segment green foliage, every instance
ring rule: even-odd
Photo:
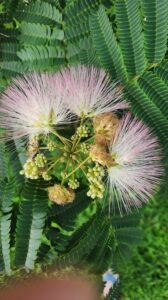
[[[68,5],[67,6],[65,9],[65,16],[66,26],[68,26],[74,24],[79,25],[80,22],[86,20],[88,20],[88,18],[93,11],[94,9],[98,8],[98,7],[101,2],[100,0],[86,0],[82,1],[78,0],[74,0],[72,4]]]
[[[166,154],[167,152],[167,143],[168,123],[167,118],[164,117],[160,110],[152,101],[148,95],[142,90],[137,82],[127,85],[127,98],[128,98],[132,108],[133,112],[136,114],[146,122],[150,127],[154,129],[154,130],[158,136]]]
[[[8,61],[12,60],[10,61],[17,59],[17,51],[19,51],[20,47],[17,43],[1,43],[1,45],[0,54],[4,62],[5,61]]]
[[[102,5],[96,14],[92,17],[91,18],[90,24],[93,42],[93,44],[96,50],[98,56],[100,60],[101,66],[105,68],[111,75],[113,79],[117,76],[121,79],[125,79],[125,75],[126,76],[122,58],[119,47],[117,43],[116,38],[113,31],[107,16],[105,12],[105,10]]]
[[[1,70],[2,71],[4,76],[9,76],[9,77],[13,76],[13,77],[18,75],[22,75],[26,72],[28,71],[28,66],[24,66],[22,62],[18,61],[3,61],[1,64],[0,62]]]
[[[96,245],[92,251],[88,258],[89,262],[89,268],[93,271],[97,273],[101,273],[106,271],[107,270],[109,266],[109,262],[111,262],[113,253],[112,245],[114,244],[114,233],[113,229],[108,222],[104,225],[104,230],[102,230]]]
[[[59,225],[63,226],[64,229],[66,229],[70,230],[75,226],[76,220],[79,214],[86,210],[91,204],[91,201],[89,197],[85,196],[86,192],[87,191],[82,191],[77,193],[75,201],[71,204],[67,204],[66,206],[60,206],[56,204],[55,205],[51,207],[50,212],[49,212],[51,220],[56,220]],[[65,216],[66,214],[66,218],[65,220]]]
[[[118,280],[110,291],[109,295],[105,298],[108,300],[115,300],[120,299],[121,292],[120,294],[121,290],[120,292],[120,284]]]
[[[87,40],[83,40],[83,44],[86,46],[82,47],[81,48],[79,54],[79,59],[81,63],[81,64],[88,65],[94,65],[96,67],[100,67],[99,59],[96,57],[96,53],[91,44],[90,40],[89,39]]]
[[[23,20],[27,22],[45,24],[51,24],[49,25],[60,24],[62,21],[62,15],[59,11],[55,6],[43,1],[38,1],[33,2],[28,5],[24,5],[24,4],[18,8],[16,12],[16,16],[17,20],[21,21]]]
[[[12,207],[13,187],[14,186],[8,183],[4,182],[0,184],[0,272],[4,270],[8,275],[11,273],[11,265],[10,246],[10,233],[11,227]]]
[[[41,241],[42,234],[45,223],[47,213],[48,205],[47,206],[48,200],[47,193],[41,188],[41,184],[28,181],[25,186],[22,195],[16,231],[16,242],[15,261],[15,265],[18,266],[25,267],[29,269],[33,269],[37,254]]]
[[[134,249],[132,246],[137,244],[141,242],[142,238],[142,234],[141,229],[137,227],[139,223],[139,217],[141,216],[135,215],[129,215],[131,216],[117,217],[119,216],[113,217],[112,218],[112,224],[115,230],[115,240],[116,240],[113,258],[113,262],[112,266],[117,268],[124,263],[131,254]]]
[[[22,22],[21,25],[21,34],[19,37],[20,40],[27,45],[46,45],[49,43],[53,45],[55,45],[57,41],[58,40],[62,40],[64,36],[64,32],[61,30],[56,28],[52,29],[49,25],[39,24],[40,23],[35,24],[35,23]]]
[[[4,178],[7,177],[6,161],[5,152],[5,143],[1,141],[0,144],[0,181],[3,181]]]
[[[4,25],[2,38],[0,35],[3,42],[0,45],[0,66],[2,75],[9,76],[15,76],[30,71],[37,70],[46,71],[44,70],[53,71],[59,70],[60,65],[65,65],[65,52],[63,45],[64,33],[62,29],[62,14],[58,9],[56,5],[43,1],[33,1],[28,5],[24,4],[20,4],[16,10],[14,16],[17,21],[14,25],[11,24],[9,29]]]
[[[137,227],[139,223],[138,215],[134,216],[120,218],[120,216],[112,217],[106,214],[101,207],[92,204],[83,212],[83,207],[80,207],[77,203],[72,206],[78,210],[81,209],[81,213],[79,218],[80,222],[75,224],[73,217],[76,218],[78,214],[67,214],[70,212],[70,208],[64,211],[64,219],[67,220],[63,222],[63,215],[60,220],[59,213],[56,219],[58,222],[59,226],[50,226],[47,235],[48,240],[50,240],[53,248],[59,255],[55,262],[55,255],[52,260],[57,266],[62,267],[73,264],[78,266],[87,265],[92,272],[102,273],[110,266],[117,269],[120,263],[123,263],[123,257],[121,252],[128,248],[129,254],[127,250],[127,258],[131,252],[132,245],[139,243],[141,240],[141,232]],[[112,261],[114,256],[114,262]],[[63,208],[61,208],[62,212]],[[52,218],[54,220],[53,215]],[[71,215],[71,222],[70,218]]]
[[[92,50],[92,46],[89,37],[90,33],[89,20],[90,15],[98,8],[101,1],[97,0],[92,1],[88,0],[80,1],[81,0],[76,0],[71,2],[65,7],[64,16],[65,26],[64,24],[65,36],[66,42],[68,43],[67,48],[67,55],[70,62],[73,63],[79,61],[88,64],[92,64],[95,59],[95,54]],[[91,54],[90,50],[91,48]],[[94,60],[93,58],[94,55]]]
[[[168,142],[167,138],[168,134],[167,130],[168,126],[168,116],[166,108],[167,86],[158,78],[152,73],[159,72],[151,69],[147,71],[147,54],[144,50],[146,45],[143,40],[142,25],[141,12],[137,1],[132,2],[132,1],[127,0],[125,1],[115,1],[116,15],[116,26],[115,33],[102,5],[94,15],[90,17],[90,27],[93,44],[101,66],[103,67],[111,74],[112,78],[116,78],[122,81],[125,87],[126,93],[126,97],[131,104],[131,109],[153,129],[158,136],[165,150],[165,155],[167,151]],[[159,39],[160,44],[165,46],[165,32],[167,28],[166,24],[163,28],[162,33],[156,35],[154,39],[156,43],[156,49],[152,46],[153,51],[159,53],[160,60],[164,58],[165,51],[157,46],[158,40]],[[152,14],[154,10],[158,18],[156,21],[160,18],[166,22],[165,17],[165,10],[157,8],[154,4],[155,1],[150,1],[150,4],[145,6],[153,7]],[[164,7],[165,0],[157,2],[159,7]],[[167,69],[165,67],[164,72],[164,78],[166,78]],[[151,29],[153,33],[155,32],[154,25],[151,25]],[[158,25],[158,31],[162,31],[160,25]],[[125,75],[126,70],[130,78]],[[149,35],[150,45],[151,40]],[[161,63],[162,68],[164,63]]]
[[[139,6],[139,0],[133,0],[135,1],[129,0],[125,1],[121,0],[116,0],[116,20],[118,28],[118,37],[124,60],[125,65],[127,69],[128,74],[131,76],[137,76],[142,74],[144,70],[146,65],[145,54],[143,44],[142,22],[141,22]]]
[[[144,31],[144,43],[146,54],[147,59],[149,64],[157,64],[161,62],[164,57],[165,54],[167,49],[167,36],[168,14],[168,9],[167,0],[148,0],[150,1],[141,0],[142,8],[143,25]]]
[[[103,225],[100,217],[100,213],[97,213],[95,217],[91,219],[93,220],[89,221],[89,227],[83,231],[83,233],[82,234],[80,230],[80,238],[77,244],[69,251],[58,259],[57,264],[58,266],[65,267],[68,265],[77,265],[81,264],[86,261],[86,259],[89,254],[96,246],[99,238],[102,233],[104,233],[104,229],[105,229]]]
[[[122,290],[122,295],[121,299],[124,300],[136,299],[138,300],[142,299],[149,300],[153,299],[160,300],[166,300],[168,297],[168,258],[167,254],[168,244],[167,234],[168,226],[167,221],[168,199],[168,192],[166,187],[163,187],[161,191],[149,206],[145,207],[142,213],[142,218],[141,223],[144,233],[144,238],[142,244],[138,248],[138,253],[137,250],[130,262],[123,267],[123,265],[120,269],[121,274]]]
[[[20,172],[22,168],[19,155],[17,150],[16,145],[14,141],[7,141],[5,145],[5,154],[7,161],[6,166],[9,180],[13,180],[16,186],[16,190],[20,191],[22,188],[24,180],[22,176],[21,177]]]
[[[34,70],[41,70],[52,69],[57,70],[60,63],[62,62],[61,59],[63,60],[64,54],[64,50],[50,46],[32,46],[21,50],[22,51],[18,52],[18,56],[27,67],[29,71]]]

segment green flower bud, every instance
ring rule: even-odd
[[[25,164],[24,163],[23,169],[20,173],[20,174],[25,175],[26,178],[33,179],[38,179],[39,177],[39,171],[37,166],[33,159],[28,159]]]
[[[34,160],[35,160],[35,163],[37,167],[41,168],[45,167],[45,166],[47,162],[47,160],[45,156],[43,155],[45,154],[37,154],[37,155]]]

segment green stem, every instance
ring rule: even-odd
[[[65,151],[64,147],[62,147],[57,144],[55,146],[55,150],[59,149],[60,150],[64,150]],[[44,150],[48,150],[51,151],[47,148],[49,147],[40,147],[39,149]]]
[[[77,167],[69,174],[67,174],[69,175],[65,177],[64,180],[65,180],[71,176],[72,175],[86,163],[90,158],[91,157],[88,157],[77,166],[79,167]]]
[[[50,171],[57,163],[58,162],[60,161],[60,156],[48,169],[47,171]]]
[[[88,180],[88,177],[86,173],[83,168],[82,166],[81,169],[87,180]]]
[[[95,135],[92,136],[85,141],[84,143],[86,143],[91,140],[94,139]]]
[[[76,136],[75,140],[73,141],[72,150],[73,152],[74,150],[79,143],[81,139],[81,137]],[[81,118],[80,125],[79,127],[83,125],[84,121],[84,118]]]
[[[60,135],[55,131],[52,129],[50,129],[51,134],[52,133],[57,137],[58,137],[61,142],[65,145],[69,144],[70,142],[70,140]]]
[[[69,163],[69,159],[68,158],[67,163],[65,169],[65,174],[68,168]],[[63,177],[61,183],[62,186],[64,184],[64,180],[67,179]]]

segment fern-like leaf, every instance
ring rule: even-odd
[[[139,220],[139,218],[137,218],[137,222],[136,223],[135,216],[133,218],[132,214],[131,216],[123,217],[121,219],[121,223],[119,217],[112,217],[112,224],[115,231],[115,247],[113,260],[112,267],[114,268],[124,262],[132,255],[132,250],[135,248],[132,246],[138,245],[142,240],[142,231],[141,229],[137,227]]]
[[[1,43],[0,48],[0,55],[1,59],[3,62],[6,61],[11,61],[16,60],[18,59],[17,55],[17,51],[19,51],[20,47],[17,43]]]
[[[20,210],[18,220],[17,222],[16,237],[15,266],[24,266],[29,269],[33,269],[37,257],[37,253],[40,247],[42,234],[45,223],[48,206],[48,201],[47,192],[41,188],[41,184],[37,182],[28,181],[24,189],[22,196],[22,200],[20,206]]]
[[[146,56],[149,64],[156,64],[160,63],[162,59],[163,59],[166,52],[167,46],[167,37],[168,15],[168,5],[167,0],[141,0],[143,19],[144,32],[145,46]]]
[[[124,228],[131,227],[135,227],[139,225],[140,219],[140,215],[138,214],[134,214],[127,216],[127,215],[120,217],[122,216],[112,216],[112,226],[115,228],[119,228],[126,227]]]
[[[53,25],[56,24],[60,24],[62,21],[62,15],[57,8],[49,3],[37,0],[34,2],[32,2],[28,5],[19,6],[19,8],[17,9],[15,17],[19,20],[21,21],[23,20],[27,22],[45,24],[49,24]]]
[[[87,36],[89,36],[90,32],[89,24],[89,20],[86,21],[82,23],[81,22],[75,26],[69,27],[70,26],[65,27],[65,36],[68,41],[75,42]]]
[[[76,238],[76,244],[71,250],[67,252],[67,254],[60,256],[58,260],[56,262],[57,265],[63,267],[70,265],[77,265],[81,264],[86,263],[86,261],[87,257],[96,246],[98,241],[100,237],[104,232],[106,228],[105,224],[102,223],[101,217],[101,213],[100,212],[95,214],[97,215],[93,217],[87,230],[84,230],[80,237],[80,238],[77,242]]]
[[[154,69],[155,74],[157,74],[157,75],[167,86],[168,82],[168,60],[164,60],[159,66]],[[167,102],[167,99],[166,100]]]
[[[140,16],[139,4],[139,0],[117,0],[115,4],[116,6],[116,12],[117,28],[119,41],[123,56],[125,65],[130,76],[137,76],[142,74],[145,68],[146,63],[145,60],[145,53],[143,43],[142,24]]]
[[[104,299],[108,300],[119,300],[120,298],[120,284],[118,280],[111,289],[108,296]]]
[[[16,145],[14,141],[7,141],[5,145],[6,154],[7,158],[7,162],[8,174],[9,179],[14,181],[16,186],[16,190],[21,191],[22,187],[23,187],[24,179],[22,175],[20,175],[20,171],[22,170],[22,167],[19,155],[17,150]]]
[[[85,191],[81,191],[83,192],[79,192],[76,194],[76,198],[75,200],[72,204],[68,204],[65,206],[56,205],[55,203],[54,207],[53,205],[50,211],[50,218],[55,219],[57,223],[65,229],[67,230],[68,229],[72,230],[73,229],[78,216],[81,213],[91,204],[91,201],[89,197],[85,196]]]
[[[80,24],[82,20],[83,21],[87,21],[90,15],[94,10],[98,8],[101,2],[101,0],[82,0],[84,1],[79,0],[75,0],[72,4],[66,6],[64,14],[64,18],[66,23],[67,28],[68,27]]]
[[[87,260],[88,262],[88,266],[90,270],[95,272],[97,273],[101,273],[105,272],[111,263],[112,261],[111,259],[113,254],[114,240],[114,233],[113,236],[113,240],[111,240],[112,229],[109,222],[107,220],[106,225],[102,231],[102,234],[97,242],[97,244],[89,256]],[[109,257],[107,253],[110,248],[111,255]]]
[[[13,185],[12,183],[8,183],[2,182],[0,185],[0,263],[1,269],[5,271],[8,275],[11,273],[11,266],[10,245],[10,237],[11,239],[10,233],[11,227],[12,209],[13,189]]]
[[[48,43],[52,44],[56,44],[57,40],[62,40],[64,36],[64,34],[62,30],[55,28],[54,29],[54,30],[48,25],[33,23],[22,22],[21,27],[21,34],[19,37],[20,41],[27,45],[47,45]]]
[[[4,62],[0,62],[0,66],[1,70],[2,71],[4,76],[9,77],[14,77],[18,75],[22,75],[27,72],[29,68],[28,69],[28,65],[23,64],[21,61],[2,61]]]
[[[165,151],[166,154],[167,152],[168,138],[168,121],[166,117],[164,116],[160,110],[150,98],[142,89],[139,85],[138,83],[132,83],[127,85],[127,96],[129,103],[130,101],[132,111],[140,118],[150,127],[154,130],[161,142]]]
[[[121,79],[125,81],[126,79],[126,71],[124,67],[123,60],[123,58],[121,54],[120,49],[117,43],[116,38],[109,20],[106,14],[105,10],[103,6],[100,6],[99,10],[92,16],[90,18],[90,22],[91,34],[93,42],[94,47],[98,56],[102,67],[105,68],[111,75],[113,79],[117,76]]]
[[[6,161],[5,148],[5,143],[2,141],[0,141],[0,182],[4,180],[7,175]]]
[[[145,72],[141,78],[140,77],[139,82],[140,86],[143,90],[150,98],[153,102],[160,110],[163,115],[168,119],[168,86],[159,78],[153,73],[151,72]]]
[[[48,46],[33,46],[29,47],[26,47],[20,51],[18,52],[18,56],[22,61],[28,68],[29,72],[35,69],[38,70],[48,70],[52,68],[56,70],[59,68],[59,65],[64,64],[64,58],[65,54],[64,50],[58,47]]]

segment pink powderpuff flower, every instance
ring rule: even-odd
[[[79,66],[66,69],[61,72],[63,84],[66,89],[67,95],[65,100],[70,110],[79,117],[84,116],[94,116],[102,113],[115,111],[119,109],[123,109],[128,108],[128,104],[123,100],[123,94],[120,87],[117,82],[111,83],[109,77],[104,70],[97,69],[94,67],[87,67],[78,65]]]
[[[163,173],[163,169],[161,165],[161,152],[156,137],[154,137],[148,128],[140,121],[132,117],[130,113],[128,113],[123,118],[117,131],[114,140],[111,144],[110,148],[110,152],[115,161],[115,165],[108,169],[108,182],[110,190],[110,202],[113,203],[116,201],[121,213],[123,207],[128,212],[133,207],[139,208],[143,203],[147,202],[156,190],[161,180],[161,177]]]
[[[63,123],[68,122],[70,118],[70,114],[63,101],[63,93],[62,84],[59,79],[55,80],[52,75],[35,73],[31,73],[33,74],[26,75],[21,78],[14,79],[13,84],[9,86],[2,96],[0,100],[0,121],[1,127],[5,130],[8,139],[14,138],[14,139],[22,137],[30,137],[36,135],[49,133],[53,126],[57,126]]]

